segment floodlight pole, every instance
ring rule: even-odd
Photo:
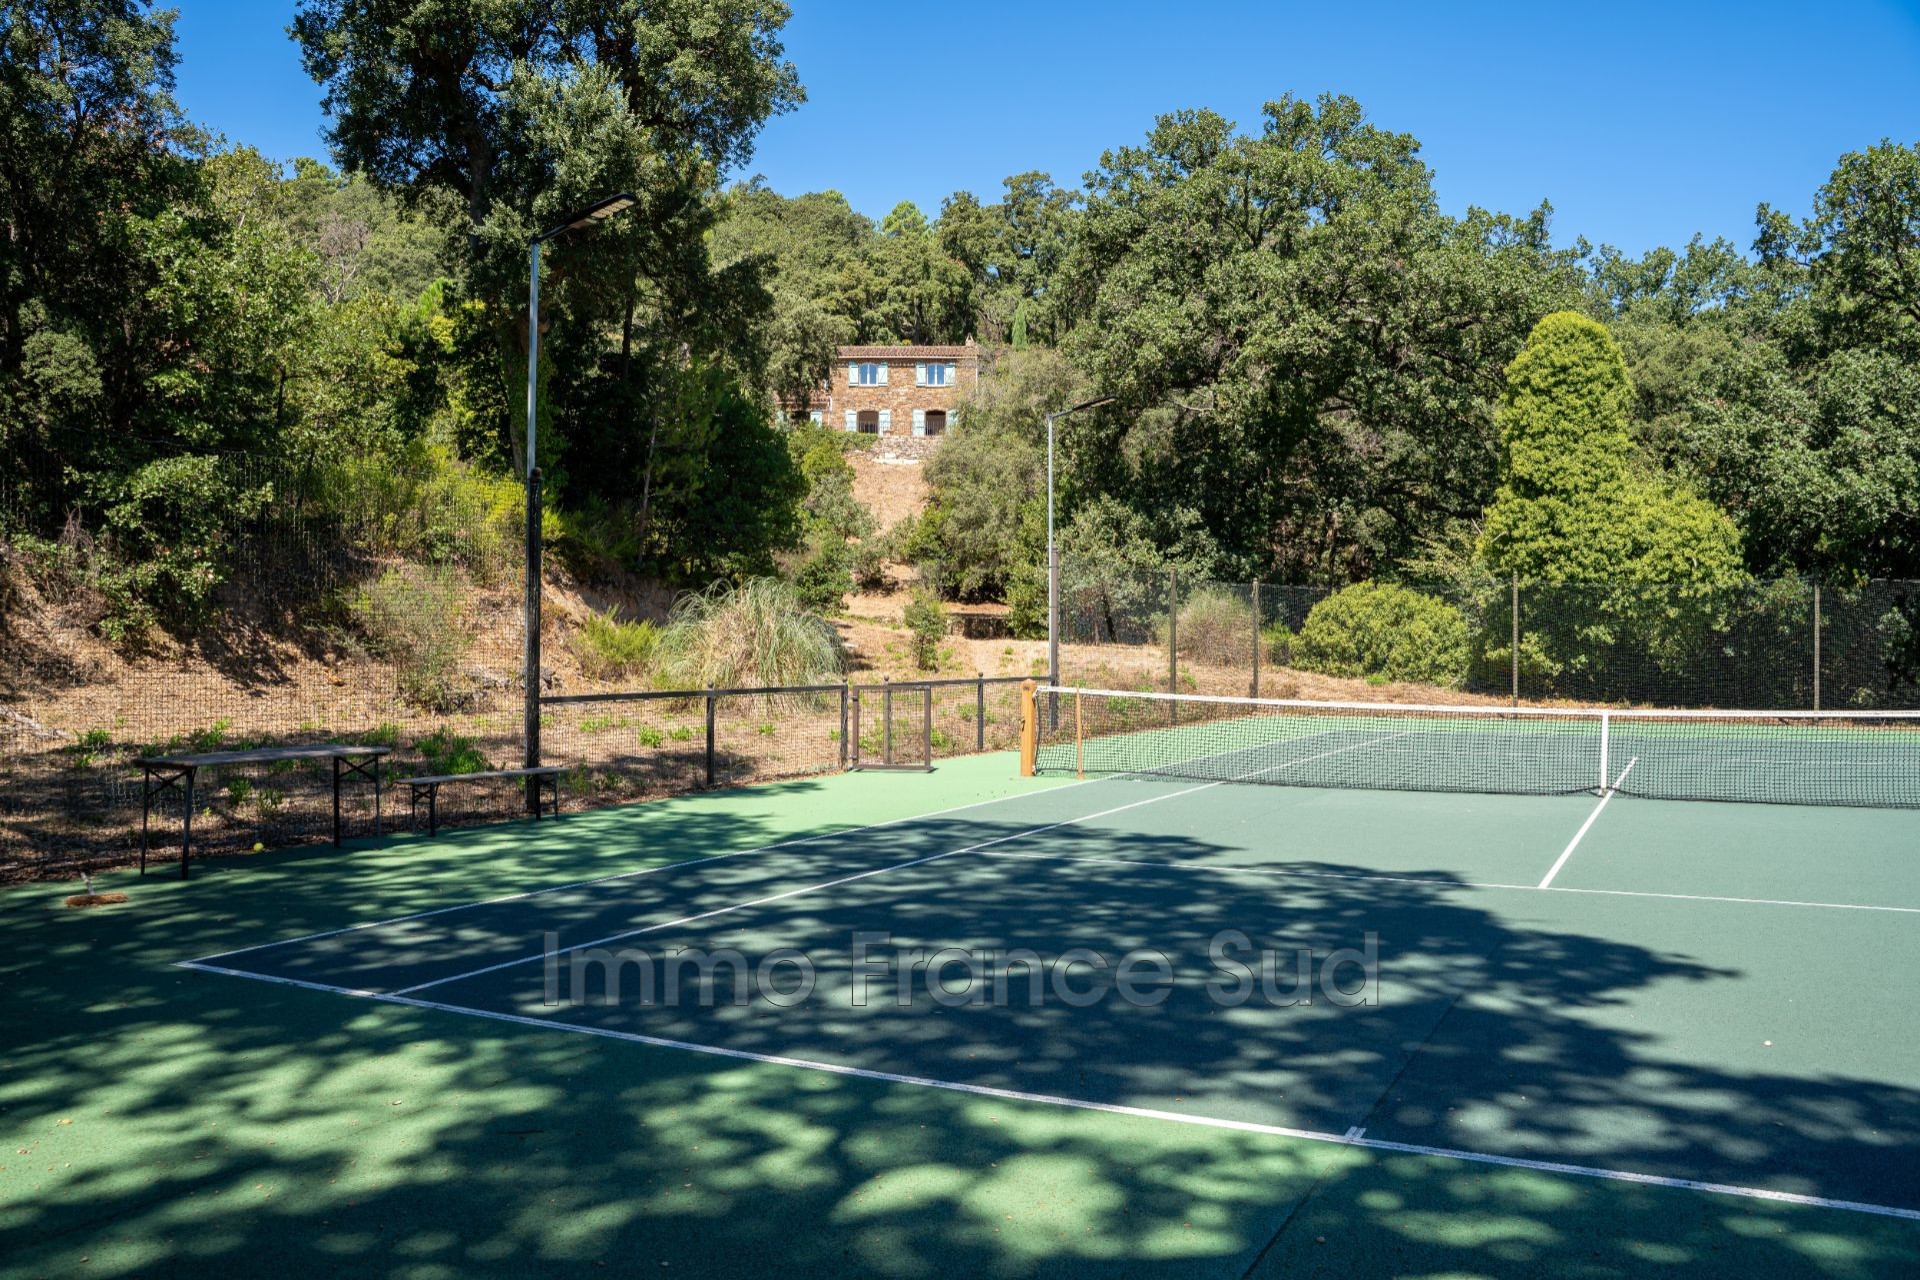
[[[542,506],[541,477],[536,461],[541,245],[571,230],[588,228],[637,204],[637,197],[624,191],[575,212],[546,231],[530,238],[529,331],[527,377],[525,474],[526,494],[526,558],[524,592],[524,765],[535,769],[541,765],[540,719],[541,661]],[[527,778],[528,809],[538,816],[540,802],[539,779]]]
[[[1046,497],[1048,599],[1048,638],[1049,684],[1058,685],[1060,677],[1058,623],[1058,589],[1059,567],[1055,539],[1055,423],[1057,419],[1112,403],[1116,397],[1106,396],[1086,401],[1046,415],[1047,472]]]

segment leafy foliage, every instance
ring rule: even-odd
[[[347,602],[348,613],[371,652],[395,664],[401,694],[422,709],[443,711],[457,707],[464,686],[460,667],[473,645],[473,630],[465,608],[468,587],[457,570],[447,566],[408,566],[389,569],[359,589]]]
[[[1290,666],[1340,677],[1419,683],[1458,688],[1469,674],[1469,626],[1459,610],[1444,601],[1392,584],[1367,582],[1347,587],[1315,605],[1290,647]]]
[[[794,575],[794,585],[799,598],[805,607],[817,613],[837,613],[845,607],[845,597],[853,588],[853,551],[843,540],[829,539],[816,545],[801,563]]]
[[[584,674],[590,678],[602,680],[635,677],[647,671],[659,643],[660,629],[649,620],[623,620],[617,607],[604,612],[591,611],[571,638],[573,650]]]
[[[1508,370],[1508,384],[1499,415],[1504,455],[1502,485],[1487,511],[1480,546],[1488,565],[1498,574],[1548,582],[1682,582],[1714,587],[1743,577],[1737,532],[1721,511],[1684,489],[1635,471],[1627,417],[1633,393],[1623,356],[1603,325],[1575,313],[1561,311],[1542,320]]]
[[[1538,317],[1581,296],[1574,258],[1550,247],[1546,208],[1522,220],[1474,210],[1461,220],[1441,215],[1415,139],[1372,126],[1352,99],[1325,97],[1316,105],[1286,98],[1268,104],[1249,135],[1209,111],[1162,115],[1143,144],[1110,150],[1095,173],[1071,263],[1072,293],[1087,300],[1067,345],[1081,374],[1120,403],[1066,422],[1067,493],[1111,495],[1164,529],[1183,511],[1214,538],[1235,576],[1340,581],[1396,560],[1450,520],[1472,518],[1494,493],[1498,459],[1491,414],[1503,367]]]
[[[495,767],[480,750],[475,740],[443,727],[417,740],[414,748],[420,753],[425,770],[430,774],[445,775],[488,772]]]
[[[903,613],[903,620],[909,632],[915,665],[919,670],[934,670],[938,667],[939,647],[947,632],[947,618],[934,591],[923,585],[915,589]]]

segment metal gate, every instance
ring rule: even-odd
[[[934,683],[888,683],[850,686],[849,769],[854,770],[932,771]]]

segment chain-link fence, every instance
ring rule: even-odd
[[[386,778],[467,773],[521,764],[524,752],[524,490],[429,454],[413,459],[293,463],[250,457],[169,458],[112,485],[76,478],[52,458],[26,464],[0,483],[0,878],[41,877],[129,862],[140,849],[143,757],[323,743],[387,746]],[[867,738],[884,754],[881,687],[627,693],[583,674],[551,604],[543,627],[542,762],[566,767],[559,788],[564,809],[839,770]],[[332,837],[332,778],[327,762],[302,760],[202,770],[195,786],[194,850],[213,855]],[[920,718],[901,742],[935,758],[1013,747],[1018,733],[1017,679],[943,680],[898,696]],[[446,784],[437,797],[443,823],[520,816],[527,802],[517,784],[496,780]],[[176,848],[184,791],[158,792],[150,818],[158,849]],[[355,784],[341,793],[347,833],[372,832],[372,790]],[[845,706],[859,696],[869,713],[851,744]],[[387,825],[406,824],[406,792],[389,790]]]
[[[424,454],[414,459],[279,460],[218,455],[165,457],[113,482],[73,474],[53,458],[30,459],[0,492],[0,875],[41,875],[125,860],[139,843],[142,756],[332,742],[394,747],[390,770],[514,762],[521,730],[523,496],[520,488]],[[195,847],[214,853],[331,836],[331,776],[325,762],[298,761],[202,776],[196,795]],[[349,830],[371,829],[371,801],[351,787],[344,797]],[[157,797],[154,828],[178,827],[181,794]]]
[[[1184,580],[1177,572],[1123,573],[1067,561],[1061,566],[1060,677],[1064,683],[1124,690],[1288,697],[1594,704],[1678,708],[1808,709],[1900,709],[1920,706],[1920,582],[1882,580],[1840,587],[1796,579],[1758,580],[1718,589],[1676,584],[1554,584],[1510,581],[1410,587],[1452,608],[1465,635],[1456,674],[1448,679],[1405,682],[1374,672],[1331,674],[1315,656],[1307,619],[1334,592],[1318,587]]]

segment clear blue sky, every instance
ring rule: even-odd
[[[1920,143],[1920,0],[1572,5],[1287,2],[975,0],[963,5],[850,0],[796,0],[786,43],[810,100],[767,127],[751,167],[782,193],[835,188],[876,219],[903,198],[934,214],[943,195],[964,187],[992,199],[1005,175],[1037,168],[1074,187],[1104,149],[1139,141],[1157,113],[1201,106],[1251,125],[1265,99],[1336,91],[1356,97],[1378,125],[1417,136],[1450,212],[1473,204],[1521,214],[1550,199],[1559,243],[1580,235],[1634,252],[1703,232],[1750,245],[1755,205],[1764,200],[1802,214],[1839,155],[1883,139]],[[293,0],[174,0],[181,7],[179,97],[193,119],[278,158],[324,153],[319,95],[285,35]]]

